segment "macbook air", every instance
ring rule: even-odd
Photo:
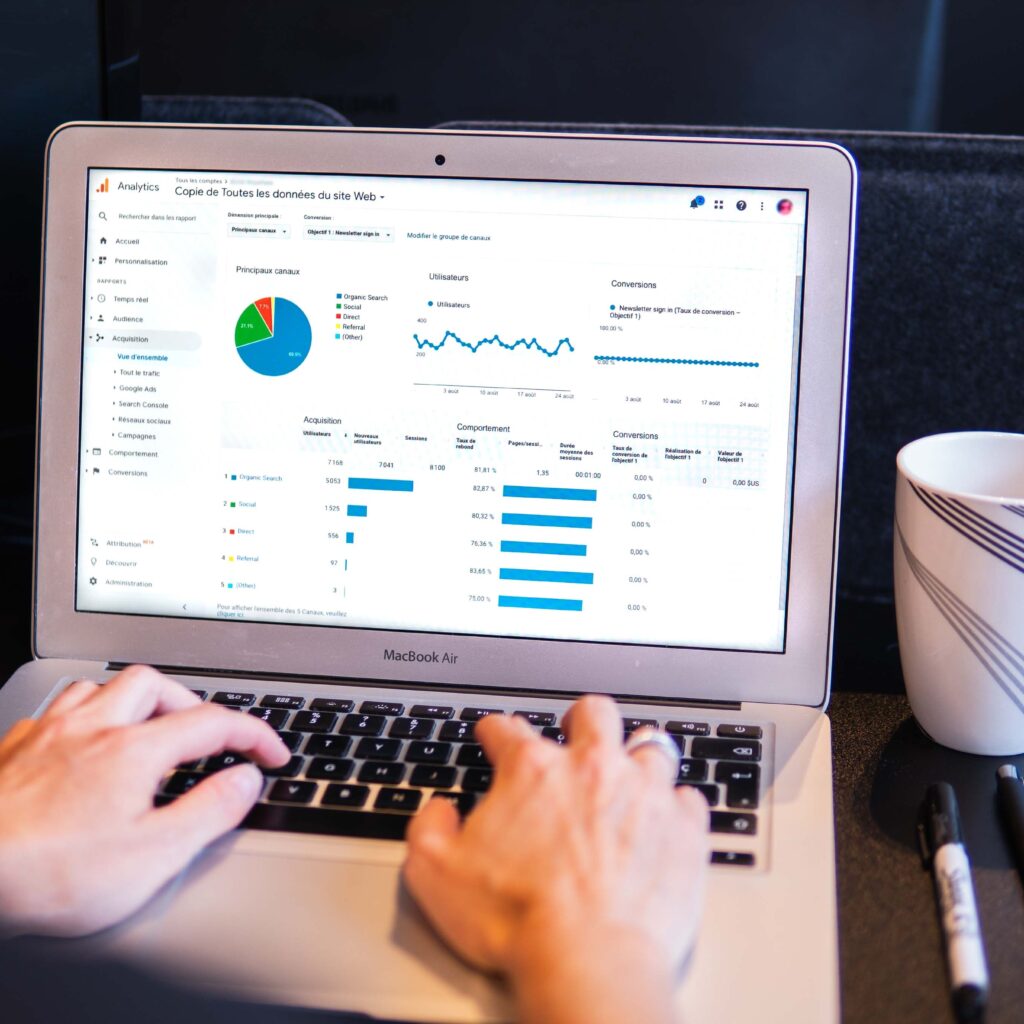
[[[46,165],[33,642],[35,657],[0,690],[0,728],[39,711],[74,678],[106,679],[129,662],[155,663],[206,699],[267,720],[293,751],[241,828],[206,852],[140,914],[92,942],[198,986],[253,999],[415,1021],[510,1021],[509,993],[447,952],[409,900],[398,879],[407,822],[436,793],[468,813],[487,796],[492,770],[472,733],[486,713],[522,714],[551,742],[563,742],[562,715],[579,694],[600,691],[620,702],[624,733],[651,723],[674,737],[682,756],[678,784],[697,786],[711,804],[711,876],[702,933],[677,991],[686,1020],[830,1021],[838,1018],[838,960],[828,703],[856,175],[850,155],[831,144],[434,131],[71,124],[51,136]],[[170,773],[155,798],[166,803],[238,757],[228,752]]]

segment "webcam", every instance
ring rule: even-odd
[[[439,166],[445,165],[446,159],[443,154],[437,154],[434,159],[435,159],[435,163]]]

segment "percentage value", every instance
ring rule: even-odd
[[[634,480],[638,482],[645,482],[654,480],[654,476],[651,474],[634,474]]]
[[[631,576],[628,578],[630,583],[637,584],[647,584],[649,580],[645,577],[639,576]]]
[[[467,596],[469,601],[475,603],[490,603],[492,599],[488,596],[475,594],[471,594]]]
[[[650,552],[646,549],[638,548],[631,548],[629,553],[633,556],[648,556]]]
[[[650,523],[646,521],[634,520],[631,525],[635,528],[650,528]]]
[[[470,574],[485,575],[492,575],[492,570],[488,568],[478,567],[470,567],[469,572]]]
[[[472,518],[478,520],[494,520],[494,515],[490,513],[480,512],[472,512]]]
[[[643,604],[632,603],[626,605],[626,610],[636,612],[647,612],[647,607]]]
[[[651,494],[644,492],[634,492],[632,496],[634,500],[653,500]]]
[[[479,548],[488,548],[493,547],[493,543],[491,541],[472,539],[471,542],[471,546]]]

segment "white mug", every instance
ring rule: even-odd
[[[1014,755],[1024,752],[1024,433],[965,432],[929,436],[906,445],[898,454],[894,542],[894,580],[900,655],[908,697],[919,724],[937,742],[960,751],[988,755]]]

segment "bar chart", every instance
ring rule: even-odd
[[[597,503],[597,490],[588,488],[507,484],[502,487],[502,499],[529,502],[529,511],[502,511],[501,527],[517,527],[550,531],[544,536],[560,536],[563,530],[593,530],[594,516],[562,514],[562,503]],[[512,588],[503,585],[498,601],[498,608],[526,610],[582,612],[584,608],[583,598],[544,593],[545,585],[571,588],[593,586],[595,573],[553,565],[501,565],[497,576],[502,583],[542,585],[526,587],[537,593],[511,593]],[[559,558],[586,558],[588,545],[553,539],[525,540],[507,538],[500,541],[501,555],[548,556]]]

